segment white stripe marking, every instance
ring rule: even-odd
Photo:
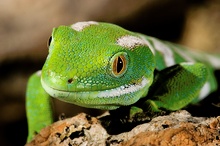
[[[174,65],[175,63],[172,50],[165,44],[158,40],[154,38],[152,38],[153,44],[154,42],[154,47],[155,49],[163,54],[164,60],[167,67]]]
[[[205,54],[204,52],[200,52],[190,51],[190,55],[198,60],[207,64],[208,62],[213,68],[218,69],[220,69],[220,57],[215,56],[210,54]]]
[[[103,97],[107,98],[120,96],[126,94],[132,93],[137,91],[143,88],[148,84],[149,84],[150,81],[143,77],[143,78],[140,84],[132,85],[124,85],[117,88],[116,88],[109,90],[104,91],[100,91],[100,93],[98,93],[97,97],[103,98]]]
[[[71,28],[72,28],[77,31],[82,31],[83,29],[92,25],[98,25],[98,22],[92,21],[89,21],[85,22],[78,22],[72,25]]]
[[[204,99],[206,96],[207,98],[207,96],[210,92],[210,86],[209,82],[206,82],[200,91],[199,98],[198,96],[199,100],[200,100]]]
[[[177,53],[187,61],[190,62],[195,62],[195,60],[187,53],[185,52],[189,50],[182,50],[181,48],[177,48],[174,46],[172,47],[175,49],[176,53]]]
[[[134,36],[126,35],[128,36],[123,36],[118,39],[117,41],[118,45],[122,46],[123,47],[127,47],[125,48],[131,49],[135,48],[137,46],[148,46],[145,40],[142,39],[138,37]]]
[[[145,38],[147,36],[140,35],[140,36],[144,41],[150,49],[153,54],[155,55],[155,51],[154,48],[149,41]],[[149,37],[149,36],[148,35],[148,37]]]
[[[41,70],[38,70],[36,73],[37,76],[41,77]]]
[[[212,66],[217,69],[220,69],[220,58],[218,58],[214,56],[210,55],[206,55],[207,59]]]

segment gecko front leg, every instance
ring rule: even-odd
[[[27,141],[29,141],[33,139],[34,135],[40,131],[43,128],[49,125],[53,122],[53,117],[51,100],[50,96],[46,93],[41,84],[41,71],[38,71],[31,76],[28,82],[26,96],[26,107],[27,111],[28,129],[28,136]]]
[[[204,64],[198,63],[181,63],[167,68],[158,72],[155,76],[154,82],[153,83],[150,89],[148,96],[150,99],[146,100],[146,101],[143,107],[144,108],[149,107],[152,111],[156,112],[161,110],[159,109],[164,109],[172,111],[181,109],[187,105],[193,100],[198,97],[199,94],[201,89],[207,81],[208,79],[209,74],[208,69]]]

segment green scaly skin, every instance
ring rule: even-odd
[[[143,104],[148,109],[154,112],[158,112],[162,108],[173,111],[184,107],[194,100],[199,100],[217,88],[216,80],[213,74],[214,68],[220,68],[216,61],[220,62],[220,57],[209,55],[202,53],[191,52],[181,46],[166,42],[147,36],[129,31],[112,24],[89,21],[90,22],[81,22],[68,26],[62,26],[53,29],[52,35],[49,44],[49,53],[41,72],[33,75],[29,81],[27,92],[27,112],[29,131],[28,142],[32,139],[35,133],[52,122],[52,113],[49,95],[63,101],[85,107],[107,110],[113,110],[119,107],[134,104],[141,98],[147,98]],[[37,123],[43,123],[39,126]]]

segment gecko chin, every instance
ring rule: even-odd
[[[118,87],[106,90],[88,91],[82,91],[78,92],[74,91],[67,91],[56,89],[47,85],[41,78],[41,81],[42,85],[45,90],[49,95],[58,99],[62,101],[70,103],[89,108],[93,108],[107,110],[111,110],[116,109],[121,106],[131,105],[137,101],[142,97],[146,96],[148,89],[151,84],[150,80],[144,77],[142,77],[142,78],[138,83],[134,84],[123,85]]]

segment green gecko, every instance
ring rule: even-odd
[[[54,29],[48,43],[49,51],[46,61],[42,69],[31,76],[27,86],[26,103],[29,133],[28,142],[33,138],[34,134],[53,122],[50,98],[51,96],[63,101],[89,108],[95,108],[105,110],[113,110],[123,106],[135,104],[140,98],[147,98],[142,104],[146,105],[146,110],[157,112],[163,109],[172,111],[181,109],[193,101],[202,99],[212,92],[217,89],[217,83],[213,73],[215,69],[220,69],[220,56],[194,52],[188,50],[184,47],[141,34],[132,32],[113,24],[90,21],[86,22],[79,22],[69,26],[60,26]]]

